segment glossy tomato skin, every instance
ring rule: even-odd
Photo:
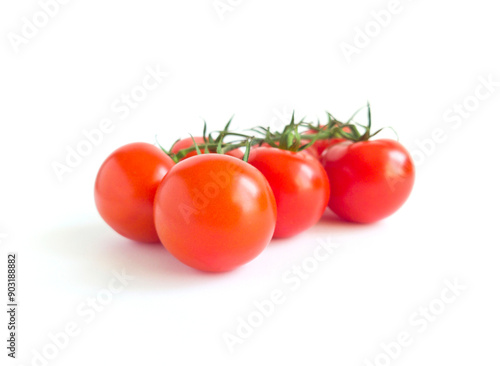
[[[313,145],[306,149],[307,152],[317,159],[321,159],[321,156],[323,152],[324,151],[329,147],[337,144],[346,140],[342,138],[334,138],[330,139],[320,140],[316,141]]]
[[[98,211],[107,224],[120,234],[130,239],[141,242],[160,242],[154,226],[153,209],[154,199],[157,187],[169,170],[175,165],[172,159],[155,146],[147,143],[131,143],[116,150],[104,161],[98,173],[95,184],[94,195],[95,201]]]
[[[190,137],[177,141],[172,148],[172,152],[176,154],[181,150],[189,148],[193,145],[193,139]],[[227,152],[226,155],[235,157],[239,159],[243,158],[244,154],[241,150],[237,149]],[[205,142],[204,138],[200,136],[193,138],[197,144],[204,144]],[[185,156],[182,160],[184,160],[194,156],[198,155],[196,151],[192,151]],[[215,153],[215,151],[211,151],[211,153]],[[202,150],[203,153],[203,149]]]
[[[276,238],[284,238],[293,236],[307,229],[318,222],[325,210],[329,199],[329,187],[327,175],[319,161],[306,152],[293,152],[271,147],[264,146],[251,149],[248,162],[262,172],[268,181],[273,191],[276,200],[278,216],[274,236]]]
[[[415,179],[415,167],[408,151],[398,141],[387,139],[381,139],[353,143],[349,141],[343,142],[329,148],[323,153],[322,162],[329,177],[331,192],[329,206],[338,216],[346,220],[361,223],[372,223],[387,217],[397,211],[404,203],[410,195]]]
[[[258,170],[241,160],[223,154],[206,154],[192,157],[178,163],[169,173],[161,183],[158,189],[154,206],[156,228],[162,243],[171,254],[187,265],[203,271],[218,272],[229,271],[250,261],[265,249],[272,237],[276,222],[276,203],[271,189],[265,178]]]

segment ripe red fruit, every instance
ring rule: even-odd
[[[104,162],[100,168],[95,183],[94,196],[98,211],[107,224],[120,234],[130,239],[142,242],[160,242],[154,226],[153,213],[153,203],[158,185],[167,173],[175,164],[170,157],[151,144],[139,142],[123,146],[113,152]]]
[[[346,220],[362,223],[371,223],[387,217],[397,211],[409,197],[414,183],[415,175],[415,170],[413,162],[407,150],[398,141],[387,139],[381,139],[356,142],[347,141],[330,147],[323,153],[322,161],[329,178],[331,194],[328,207],[340,217]]]

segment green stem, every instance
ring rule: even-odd
[[[351,118],[345,123],[337,120],[331,114],[327,112],[328,120],[327,124],[323,126],[318,123],[314,124],[301,121],[296,124],[293,116],[291,122],[280,132],[271,132],[269,128],[261,127],[256,127],[248,131],[261,135],[256,137],[237,132],[230,131],[229,126],[232,120],[232,116],[224,130],[207,133],[206,122],[203,131],[204,143],[198,144],[193,140],[193,145],[174,154],[171,150],[167,151],[160,146],[160,148],[172,158],[176,162],[180,161],[191,152],[196,151],[198,154],[210,152],[215,152],[224,154],[230,151],[244,147],[247,149],[244,156],[248,157],[249,149],[254,146],[265,144],[282,149],[297,152],[306,149],[319,140],[327,140],[337,138],[342,138],[353,142],[366,141],[380,131],[380,129],[371,135],[371,110],[369,102],[365,107],[361,108],[353,114]],[[367,108],[368,112],[368,122],[366,126],[360,125],[352,120],[362,108]],[[212,133],[218,133],[217,139],[212,138]],[[359,132],[357,126],[363,127],[363,133]],[[299,132],[299,128],[304,129],[304,132]],[[230,141],[224,142],[225,139],[229,139]],[[303,145],[303,141],[308,142]],[[231,137],[236,139],[231,140]]]

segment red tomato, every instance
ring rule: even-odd
[[[166,174],[174,165],[173,160],[159,149],[149,143],[131,143],[116,150],[105,160],[100,169],[96,178],[94,195],[97,208],[103,219],[118,233],[130,239],[142,242],[160,242],[154,226],[153,209],[154,199],[157,187]]]
[[[251,150],[248,162],[262,172],[268,181],[273,191],[276,201],[278,215],[274,237],[279,238],[289,237],[297,234],[314,225],[321,217],[327,205],[329,197],[329,187],[327,175],[318,160],[304,152],[293,152],[270,147],[258,147]]]
[[[362,223],[371,223],[382,219],[392,214],[400,208],[409,196],[414,183],[415,173],[414,165],[408,151],[397,141],[386,139],[353,142],[347,141],[330,147],[323,153],[322,162],[329,177],[331,192],[329,206],[337,215],[346,220]]]
[[[241,160],[221,154],[206,154],[193,157],[179,163],[172,169],[159,186],[154,204],[155,224],[162,243],[169,252],[183,263],[203,271],[219,272],[231,270],[250,261],[263,251],[272,237],[276,222],[276,203],[271,189],[265,178],[258,170]]]
[[[190,137],[177,141],[172,148],[172,152],[176,154],[181,150],[189,148],[193,146],[193,139]],[[243,158],[244,154],[241,150],[237,149],[227,152],[226,155],[235,157],[239,159]],[[195,142],[200,145],[205,143],[204,137],[194,137]],[[196,151],[192,151],[185,156],[181,161],[190,157],[198,155]],[[216,153],[215,149],[214,151],[209,151],[212,153]],[[203,154],[203,148],[200,148],[200,149]]]
[[[344,141],[347,141],[343,138],[330,138],[332,139],[317,140],[315,143],[305,150],[306,151],[316,158],[320,159],[323,152],[325,150],[329,147]],[[313,134],[318,132],[313,130],[309,130],[303,133],[306,134]],[[342,129],[346,132],[350,132],[349,126]],[[326,126],[319,126],[324,129]],[[305,143],[308,143],[310,141],[305,140]]]

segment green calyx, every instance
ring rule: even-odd
[[[331,113],[327,112],[327,124],[305,122],[305,117],[298,122],[295,121],[295,111],[292,115],[290,123],[285,126],[282,131],[271,131],[270,127],[257,126],[248,130],[254,135],[231,131],[230,127],[234,116],[230,118],[223,129],[207,133],[207,125],[204,121],[203,135],[204,143],[197,143],[192,135],[193,146],[173,153],[173,147],[179,140],[175,141],[170,150],[166,150],[157,142],[161,149],[177,163],[194,150],[198,154],[216,153],[223,154],[236,149],[245,148],[243,160],[247,162],[251,147],[265,145],[284,150],[295,152],[303,151],[313,145],[316,141],[340,138],[355,142],[366,141],[379,133],[383,128],[371,134],[371,112],[370,103],[365,107],[360,108],[345,122],[338,121]],[[368,117],[367,125],[362,125],[353,121],[357,114],[367,107]],[[359,132],[358,127],[362,127],[363,133]]]

